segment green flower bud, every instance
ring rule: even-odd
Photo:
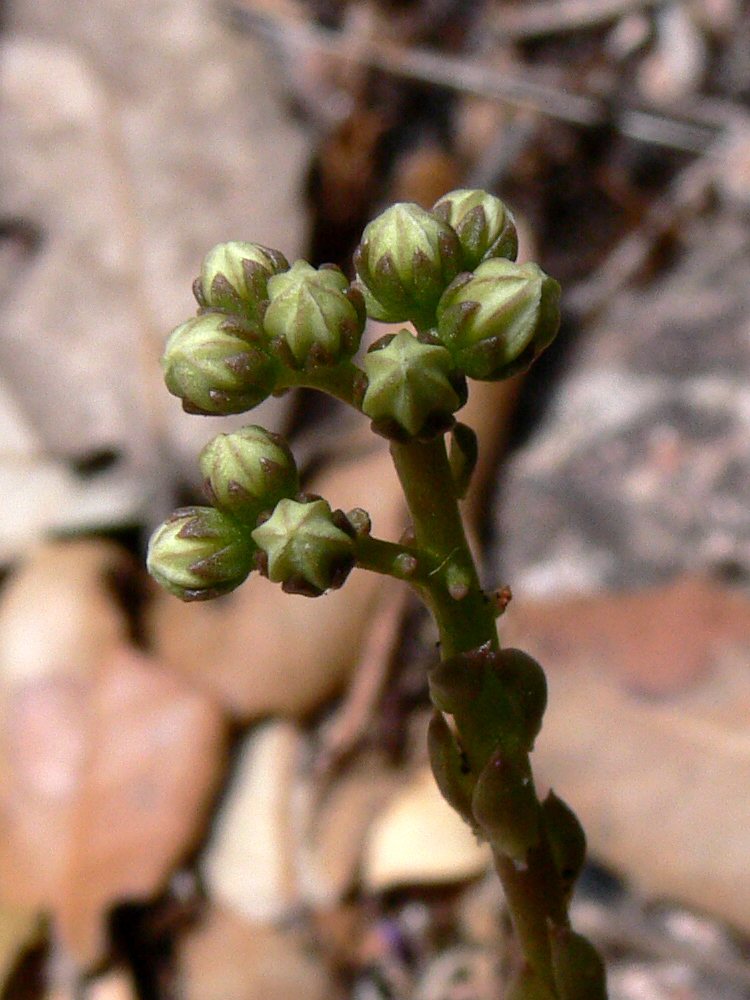
[[[547,681],[543,670],[536,660],[526,653],[517,649],[505,648],[494,655],[496,673],[508,697],[516,709],[518,730],[517,737],[526,750],[530,750],[541,728],[543,715],[547,704]]]
[[[265,564],[263,570],[271,581],[281,583],[286,591],[317,597],[325,591],[342,585],[354,563],[354,533],[340,512],[333,513],[328,503],[323,498],[300,502],[289,499],[281,499],[270,518],[252,532],[253,539],[265,555]]]
[[[186,412],[210,415],[225,415],[250,410],[268,397],[276,386],[275,365],[262,342],[229,318],[219,313],[205,313],[177,327],[168,339],[162,360],[165,382],[169,391],[182,399]]]
[[[457,367],[471,378],[490,381],[508,377],[526,369],[554,338],[560,323],[560,286],[534,263],[518,264],[502,258],[494,258],[479,265],[473,274],[461,274],[445,292],[438,306],[438,338],[450,351]]]
[[[201,471],[204,477],[206,493],[215,506],[237,517],[254,528],[261,514],[274,508],[280,499],[295,495],[299,488],[298,474],[292,453],[283,438],[258,426],[249,426],[231,433],[219,435],[206,445],[199,458]]]
[[[256,549],[247,531],[233,519],[211,507],[188,507],[177,510],[153,533],[148,546],[147,565],[149,572],[157,582],[184,601],[207,600],[231,591],[244,581],[253,567]]]
[[[560,1000],[606,1000],[607,996],[605,970],[602,960],[593,945],[583,936],[564,926],[552,926],[550,930],[550,941],[555,984]]]
[[[433,214],[452,227],[457,234],[461,245],[464,269],[471,272],[483,261],[493,258],[506,258],[515,262],[518,251],[518,238],[513,215],[500,199],[482,190],[472,189],[458,189],[447,194],[438,200],[432,209]]]
[[[458,716],[468,705],[473,705],[474,733],[475,740],[481,740],[489,753],[499,746],[512,753],[529,752],[540,729],[547,698],[546,678],[540,665],[529,655],[514,649],[493,650],[487,643],[477,649],[455,655],[430,669],[428,676],[431,696],[434,704],[445,712]],[[484,687],[485,693],[480,711],[476,700]]]
[[[428,729],[428,750],[431,767],[437,784],[444,798],[470,826],[475,827],[471,806],[472,777],[469,773],[467,764],[443,715],[436,711],[432,716]]]
[[[222,310],[245,315],[257,322],[260,318],[259,304],[267,298],[267,282],[270,277],[288,269],[288,262],[281,252],[248,242],[232,241],[218,244],[204,258],[200,274],[193,286],[194,295],[201,307]]]
[[[472,810],[476,823],[495,849],[519,862],[525,862],[529,849],[538,842],[540,829],[539,822],[540,808],[536,798],[529,762],[527,756],[517,757],[507,754],[500,748],[490,759],[477,780],[472,799]]]
[[[570,807],[551,790],[541,806],[555,863],[562,885],[565,896],[569,899],[584,863],[586,851],[586,837],[580,822]]]
[[[412,321],[419,329],[430,329],[435,323],[435,310],[441,295],[462,268],[461,249],[457,235],[451,227],[432,214],[412,203],[399,203],[390,207],[366,226],[361,241],[353,256],[358,277],[366,289],[365,298],[368,314],[374,319],[390,322]]]
[[[345,275],[333,265],[324,265],[317,270],[304,260],[298,260],[288,272],[271,277],[268,282],[269,303],[265,313],[263,323],[267,336],[274,339],[283,361],[291,367],[326,365],[331,366],[351,357],[358,349],[366,319],[363,296],[359,289],[351,287]]]
[[[431,699],[437,708],[449,714],[459,713],[464,705],[472,705],[482,690],[483,676],[487,661],[493,654],[486,645],[476,650],[458,654],[453,657],[441,661],[428,671],[428,679]]]
[[[405,329],[394,336],[390,335],[375,343],[362,361],[369,381],[362,405],[363,412],[372,419],[375,429],[386,436],[401,439],[417,436],[429,436],[444,430],[452,423],[452,414],[466,403],[466,386],[462,376],[455,372],[450,353],[439,345],[423,343]]]

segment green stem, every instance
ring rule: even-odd
[[[361,535],[357,537],[355,553],[356,564],[361,568],[387,575],[406,581],[421,591],[424,587],[427,577],[433,566],[432,560],[425,554],[415,548],[375,538],[369,535]]]
[[[435,618],[440,637],[442,660],[486,646],[496,651],[499,646],[493,606],[482,589],[466,539],[443,437],[427,442],[391,443],[391,453],[412,517],[416,548],[428,554],[435,568],[424,579],[424,597]],[[497,867],[526,959],[556,997],[549,938],[549,923],[567,925],[567,909],[543,822],[539,843],[530,850],[523,865],[496,851]],[[453,715],[457,734],[475,781],[488,762],[486,707],[497,703],[495,691],[499,682],[493,669],[485,669],[478,695]],[[457,589],[456,578],[464,582]]]
[[[366,387],[366,377],[363,371],[350,361],[343,361],[329,368],[323,366],[300,371],[287,369],[278,382],[278,389],[301,387],[317,389],[331,395],[356,409],[361,411],[361,403]]]
[[[391,454],[405,494],[412,520],[417,548],[431,555],[436,567],[429,578],[429,605],[436,621],[440,636],[442,657],[446,659],[460,652],[466,652],[488,643],[497,650],[498,644],[493,607],[482,590],[466,538],[443,437],[426,442],[391,443]],[[465,575],[467,591],[459,600],[450,594],[451,573]]]

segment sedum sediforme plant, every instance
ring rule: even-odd
[[[543,669],[526,653],[500,646],[495,622],[502,606],[482,588],[458,510],[477,458],[477,437],[454,417],[467,400],[467,380],[499,380],[526,369],[551,342],[559,326],[559,285],[534,263],[516,264],[517,239],[513,216],[499,199],[480,190],[459,190],[445,195],[428,212],[413,204],[394,204],[366,226],[354,258],[357,277],[352,284],[337,267],[287,262],[280,252],[250,243],[229,242],[210,250],[194,286],[199,314],[173,331],[162,358],[166,385],[192,413],[227,414],[250,410],[268,396],[299,385],[327,392],[365,414],[378,434],[386,436],[411,515],[412,529],[400,542],[373,537],[366,510],[334,511],[323,497],[301,494],[293,454],[282,438],[254,425],[215,438],[199,456],[210,506],[179,509],[152,535],[147,559],[152,576],[183,600],[203,600],[231,591],[255,569],[290,592],[314,597],[341,586],[354,565],[407,581],[430,609],[439,630],[441,661],[428,676],[434,711],[428,735],[431,765],[442,794],[481,838],[490,842],[524,958],[508,991],[506,1000],[600,1000],[606,996],[602,963],[592,945],[570,927],[567,904],[584,859],[585,837],[573,811],[552,792],[541,802],[535,790],[529,758],[545,709],[547,690]],[[367,317],[407,326],[373,344],[359,365],[354,362]]]

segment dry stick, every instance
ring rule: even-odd
[[[542,2],[510,6],[504,5],[494,10],[489,16],[491,29],[499,39],[528,39],[581,29],[597,27],[627,15],[664,4],[664,0],[542,0]]]
[[[387,41],[371,39],[367,51],[360,46],[351,46],[345,33],[315,26],[297,17],[279,13],[269,5],[270,0],[253,0],[250,7],[233,8],[233,21],[241,30],[265,33],[277,38],[283,37],[294,46],[311,49],[344,60],[356,61],[394,75],[417,80],[445,88],[501,101],[583,127],[612,123],[624,134],[639,141],[692,153],[703,153],[717,137],[717,127],[692,121],[684,121],[658,113],[631,108],[611,109],[606,102],[586,94],[573,94],[537,81],[527,70],[514,76],[460,58],[421,48],[400,48]]]
[[[320,776],[329,775],[357,745],[366,733],[377,705],[382,695],[391,660],[410,596],[404,585],[394,581],[378,598],[370,613],[371,619],[364,638],[364,645],[354,669],[353,679],[333,720],[323,736],[324,745],[318,768]]]
[[[703,196],[715,168],[713,163],[700,160],[680,173],[667,192],[650,206],[642,223],[637,230],[628,234],[618,243],[591,277],[578,285],[565,299],[567,307],[583,319],[592,318],[612,300],[615,294],[627,284],[645,264],[656,242],[694,213]]]

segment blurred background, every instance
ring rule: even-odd
[[[434,654],[431,627],[406,594],[356,572],[344,590],[315,601],[284,595],[259,578],[212,604],[185,606],[153,587],[141,568],[148,534],[177,504],[200,501],[197,453],[215,433],[253,421],[290,435],[307,484],[343,508],[367,506],[377,535],[396,538],[406,521],[384,444],[334,406],[306,393],[284,395],[237,419],[189,418],[162,385],[158,359],[170,330],[194,314],[191,284],[207,249],[223,239],[246,239],[347,269],[365,222],[395,199],[430,205],[450,188],[479,185],[500,194],[517,214],[522,250],[564,285],[562,334],[525,379],[478,387],[465,419],[478,429],[484,456],[466,511],[491,587],[511,585],[514,597],[500,624],[504,643],[529,648],[549,672],[550,708],[533,758],[540,790],[553,787],[578,811],[589,836],[590,860],[572,909],[574,921],[607,955],[612,1000],[732,1000],[750,996],[750,218],[750,10],[743,0],[138,0],[3,0],[0,20],[0,1000],[74,1000],[497,1000],[515,958],[507,914],[486,852],[440,800],[426,766],[426,666]]]

